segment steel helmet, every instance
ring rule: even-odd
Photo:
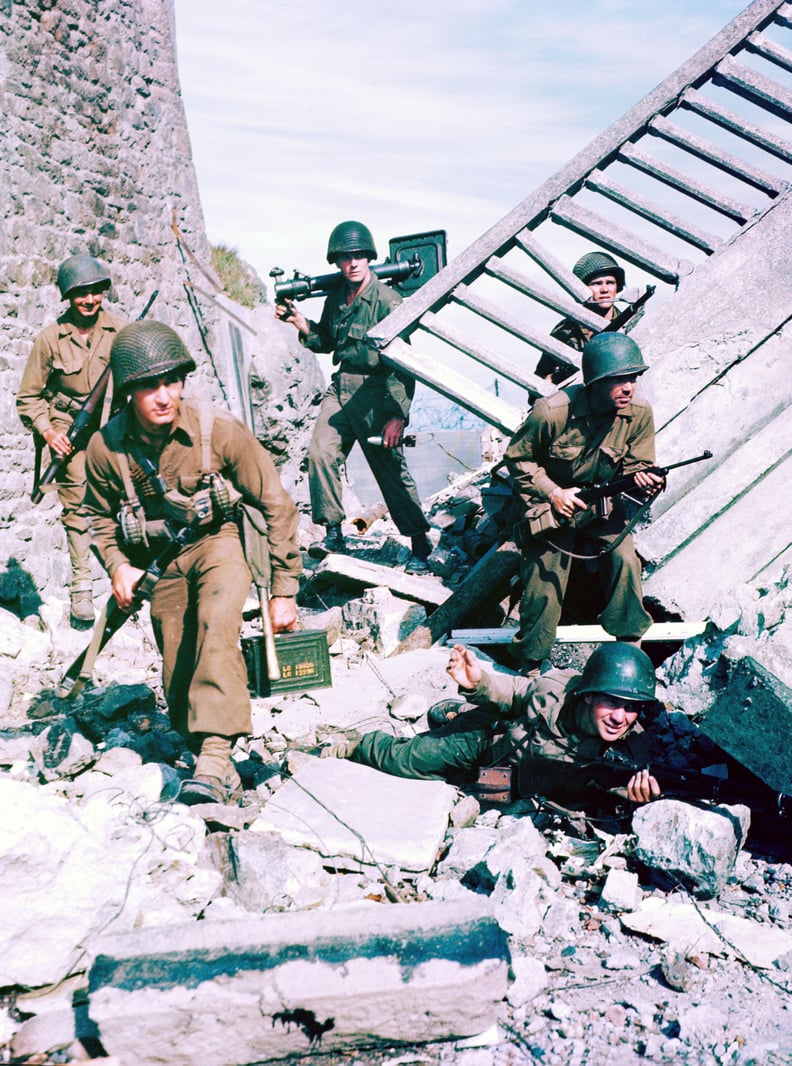
[[[94,257],[87,255],[73,255],[62,262],[58,270],[57,283],[62,298],[66,299],[74,289],[92,286],[100,286],[104,289],[110,288],[111,280],[107,267]]]
[[[606,253],[594,251],[584,254],[575,264],[573,268],[573,274],[586,284],[598,276],[606,274],[615,276],[617,283],[617,291],[621,291],[625,285],[625,273],[613,257]]]
[[[635,645],[621,642],[613,642],[602,645],[593,652],[586,663],[575,691],[579,694],[598,693],[636,702],[651,703],[655,701],[656,678],[653,665],[647,654]]]
[[[335,264],[337,257],[354,252],[360,252],[372,259],[376,259],[376,251],[373,237],[369,229],[361,223],[356,221],[345,221],[335,226],[329,237],[327,253],[327,261]]]
[[[109,354],[115,392],[120,394],[124,390],[145,379],[162,376],[172,371],[181,370],[186,374],[195,369],[195,363],[177,333],[168,325],[155,321],[138,321],[123,327],[115,337]]]
[[[633,339],[618,332],[602,332],[593,336],[585,345],[582,352],[582,371],[584,384],[588,386],[599,380],[642,374],[648,370],[639,347]]]

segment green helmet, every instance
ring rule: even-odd
[[[590,656],[584,667],[576,690],[577,694],[599,693],[642,703],[651,703],[655,701],[655,691],[656,679],[653,665],[647,654],[635,645],[621,642],[601,644]]]
[[[110,288],[111,280],[107,267],[94,257],[87,255],[73,255],[65,260],[59,267],[57,277],[57,285],[64,300],[75,289],[90,286],[100,286],[104,289]]]
[[[608,378],[615,378],[643,374],[648,368],[643,359],[640,348],[634,340],[627,336],[618,332],[601,332],[593,336],[585,345],[582,352],[582,370],[584,385],[589,386],[595,382]]]
[[[335,226],[329,237],[327,253],[327,261],[334,264],[339,256],[355,252],[360,252],[372,259],[376,259],[376,251],[374,241],[370,230],[360,222],[354,221],[345,221]]]
[[[110,358],[114,387],[117,394],[146,379],[162,376],[172,371],[181,370],[186,374],[195,369],[195,363],[177,333],[168,325],[155,321],[138,321],[123,327],[116,336],[111,347]]]
[[[617,291],[621,291],[625,285],[625,273],[613,257],[606,253],[594,251],[584,254],[575,264],[573,268],[573,274],[586,284],[596,277],[607,274],[615,276],[617,283]]]

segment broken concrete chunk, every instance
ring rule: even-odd
[[[172,1066],[229,1066],[387,1042],[409,1044],[473,1035],[493,1025],[506,988],[508,967],[505,936],[478,901],[466,905],[434,903],[386,906],[372,904],[340,911],[273,916],[247,922],[204,922],[107,938],[91,972],[88,1012],[107,1051],[125,1062],[151,1062],[151,1049]]]
[[[632,911],[637,907],[641,897],[641,893],[637,874],[626,870],[618,869],[610,869],[605,881],[600,898],[600,905],[607,909],[619,911],[623,910]]]
[[[351,600],[343,606],[343,617],[347,632],[358,637],[375,652],[388,656],[419,625],[426,620],[426,611],[424,607],[393,595],[387,587],[376,587],[366,590],[360,598]]]
[[[635,857],[653,870],[659,871],[689,888],[703,898],[717,897],[733,874],[737,858],[750,826],[750,811],[744,806],[720,806],[704,809],[675,800],[660,799],[638,809],[633,816],[633,830],[637,837]]]
[[[259,816],[250,828],[254,831],[279,833],[290,844],[311,848],[342,868],[355,869],[377,863],[396,866],[409,872],[426,871],[433,866],[444,837],[456,796],[456,790],[443,782],[401,779],[345,760],[312,758],[265,803]]]
[[[328,583],[343,587],[380,586],[389,588],[395,594],[417,602],[436,607],[450,596],[450,591],[437,578],[413,576],[392,568],[343,555],[330,554],[321,562],[314,572],[313,583],[319,588]]]
[[[788,737],[792,732],[792,690],[749,655],[730,666],[728,683],[722,690],[700,724],[701,732],[772,788],[785,793],[792,793],[792,746],[778,742],[780,737]]]

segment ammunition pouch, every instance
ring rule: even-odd
[[[482,802],[496,804],[511,804],[516,798],[514,787],[514,768],[510,766],[493,766],[480,769],[475,783],[468,789]]]
[[[219,472],[208,472],[202,479],[203,485],[194,494],[186,494],[172,488],[162,495],[161,502],[165,517],[161,519],[147,518],[138,501],[125,500],[118,515],[122,541],[129,546],[148,545],[151,539],[172,539],[171,524],[178,528],[189,526],[197,531],[198,536],[218,528],[222,522],[235,518],[237,506],[242,496]]]

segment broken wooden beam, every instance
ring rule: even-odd
[[[451,591],[444,586],[437,577],[414,576],[392,567],[373,563],[342,554],[328,554],[312,573],[312,584],[316,587],[332,584],[356,588],[363,587],[387,587],[396,595],[436,608],[451,596]]]

